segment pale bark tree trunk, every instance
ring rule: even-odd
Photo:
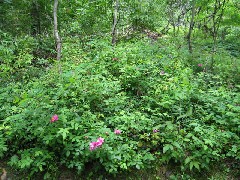
[[[116,44],[116,34],[117,28],[116,28],[118,21],[118,11],[119,1],[117,0],[115,0],[114,5],[113,19],[112,34],[112,45],[115,46]]]
[[[58,27],[57,14],[58,4],[58,0],[54,0],[54,7],[53,11],[54,23],[54,33],[56,46],[57,54],[57,60],[60,61],[61,57],[61,38],[58,31]]]

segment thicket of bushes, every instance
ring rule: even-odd
[[[38,78],[31,78],[30,70],[34,70],[36,66],[32,64],[31,53],[24,53],[28,48],[18,49],[18,53],[11,53],[11,46],[2,46],[10,57],[11,62],[3,67],[3,75],[12,74],[12,80],[6,81],[2,79],[2,86],[0,90],[0,118],[2,122],[0,126],[0,156],[10,158],[9,164],[16,168],[30,172],[30,177],[39,172],[45,172],[45,179],[57,172],[57,168],[61,165],[77,169],[80,173],[91,163],[94,172],[105,171],[112,174],[139,169],[151,168],[158,163],[162,164],[173,163],[180,165],[182,172],[197,171],[209,168],[212,164],[222,162],[227,158],[233,159],[239,166],[240,152],[240,102],[238,69],[239,59],[230,55],[224,48],[221,54],[214,55],[214,70],[211,69],[210,54],[207,48],[203,51],[198,49],[190,56],[186,49],[173,43],[171,38],[161,39],[157,42],[150,42],[146,39],[120,43],[113,49],[108,40],[102,38],[89,41],[83,50],[79,41],[72,43],[65,39],[62,62],[49,61],[44,67],[48,67],[46,72],[39,70],[42,75]],[[90,142],[96,142],[99,137],[104,138],[104,142],[94,150],[90,150]],[[12,62],[17,58],[23,58],[20,65]],[[28,75],[13,71],[15,66]],[[58,115],[56,121],[51,122],[52,115]],[[113,132],[120,129],[119,133]],[[27,61],[29,57],[31,61]]]

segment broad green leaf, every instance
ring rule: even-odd
[[[187,157],[185,160],[185,164],[187,164],[191,161],[191,157]]]

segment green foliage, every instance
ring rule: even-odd
[[[50,18],[52,14],[51,11],[51,3],[48,2],[44,0],[35,0],[31,1],[25,0],[20,1],[12,0],[4,0],[0,2],[1,6],[0,7],[0,11],[2,12],[0,16],[0,26],[1,30],[8,32],[13,35],[15,36],[24,35],[29,35],[29,34],[33,35],[42,34],[48,32],[51,26],[51,18]]]
[[[44,179],[56,179],[60,166],[75,170],[91,179],[100,179],[104,176],[146,171],[167,165],[179,170],[168,178],[177,179],[191,179],[193,174],[203,174],[217,164],[233,161],[234,169],[239,169],[240,151],[240,114],[239,75],[240,71],[239,30],[238,24],[239,18],[237,1],[226,1],[226,5],[220,1],[161,1],[157,0],[147,1],[119,1],[117,29],[117,44],[113,48],[111,41],[113,2],[104,0],[92,1],[60,1],[58,11],[59,29],[62,39],[62,60],[55,63],[55,43],[51,35],[52,4],[44,0],[34,1],[0,1],[1,20],[0,45],[0,157],[9,159],[9,165],[20,171],[29,173],[28,178],[32,178],[37,174],[44,174]],[[192,39],[193,51],[189,52],[184,37],[189,29],[189,21],[193,2],[196,3]],[[105,139],[95,150],[90,149],[90,143],[98,143],[100,137]],[[172,27],[174,36],[163,35],[156,31],[168,32]],[[118,129],[122,133],[114,133]]]
[[[52,57],[54,52],[53,48],[53,44],[49,43],[50,40],[52,42],[51,38],[47,39],[44,41],[37,40],[30,36],[26,36],[13,39],[13,37],[9,33],[1,32],[2,34],[0,36],[3,40],[0,43],[0,64],[1,62],[0,70],[0,74],[2,78],[1,81],[6,81],[12,78],[16,80],[27,80],[34,77],[38,77],[42,72],[45,67],[50,65],[53,62]]]
[[[72,44],[66,44],[64,51],[66,58],[62,63],[53,67],[43,76],[25,84],[10,84],[1,91],[1,117],[4,121],[1,127],[2,153],[8,149],[5,155],[11,156],[10,164],[15,167],[30,172],[30,176],[43,171],[48,175],[55,172],[58,164],[77,169],[80,173],[87,169],[90,164],[96,164],[92,172],[98,172],[104,169],[107,173],[114,174],[135,169],[144,169],[152,167],[153,162],[159,161],[163,163],[180,163],[181,171],[186,172],[210,168],[213,162],[219,162],[226,158],[239,159],[239,101],[239,86],[229,88],[222,80],[220,76],[213,76],[207,72],[195,71],[185,65],[184,53],[177,51],[177,47],[159,48],[155,45],[150,45],[147,40],[119,44],[113,51],[107,40],[101,40],[94,40],[89,43],[89,48],[84,51],[79,61],[79,53],[72,50]],[[93,151],[89,150],[89,143],[95,141],[100,137],[105,138],[102,146]],[[50,123],[51,116],[58,114],[59,120]],[[73,55],[71,61],[76,63],[69,64],[70,59],[67,55],[69,48]],[[115,134],[114,129],[120,129],[122,134]],[[58,65],[61,65],[62,73],[58,73]]]
[[[54,153],[48,151],[42,148],[30,148],[26,150],[19,150],[16,155],[12,156],[10,160],[9,165],[10,165],[18,169],[23,169],[26,171],[30,172],[29,177],[30,177],[40,172],[51,173],[53,174],[56,169],[56,164],[54,164],[54,160],[56,159]]]
[[[5,140],[7,139],[3,138],[3,136],[4,135],[0,134],[0,148],[1,146],[0,151],[0,157],[3,157],[4,154],[7,150],[7,146]]]

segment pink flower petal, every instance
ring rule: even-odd
[[[121,134],[121,130],[116,129],[115,131],[114,129],[114,133],[117,134]]]
[[[58,115],[54,114],[56,115],[53,115],[50,121],[50,122],[54,122],[58,120],[58,118],[59,120]]]
[[[90,151],[92,151],[96,149],[96,148],[101,146],[103,144],[104,140],[104,138],[99,137],[97,141],[95,142],[91,142],[90,145],[90,149],[89,147]]]

